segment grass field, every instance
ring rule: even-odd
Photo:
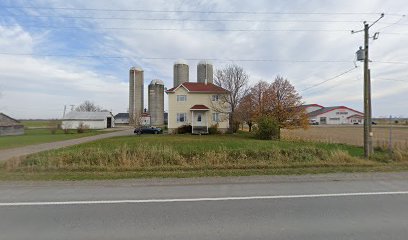
[[[25,135],[15,136],[0,136],[0,150],[5,149],[25,146],[35,144],[51,142],[58,141],[66,140],[83,137],[99,134],[104,132],[90,131],[85,133],[79,134],[74,130],[67,134],[66,134],[61,130],[59,130],[53,135],[49,129],[25,129]]]
[[[328,143],[339,143],[358,146],[363,146],[363,126],[309,126],[311,127],[305,130],[301,129],[289,130],[285,129],[281,131],[284,139],[295,140],[314,141]],[[408,127],[400,126],[391,128],[392,136],[392,145],[395,147],[408,149]],[[374,136],[373,137],[373,143],[375,147],[385,148],[388,146],[390,134],[390,126],[374,126],[373,129]]]
[[[221,135],[199,136],[183,135],[139,136],[119,137],[31,155],[25,158],[8,160],[0,169],[0,179],[58,179],[62,180],[101,179],[145,177],[181,177],[249,175],[260,174],[295,174],[337,172],[408,170],[408,152],[400,152],[398,156],[391,157],[384,152],[378,152],[371,161],[362,158],[363,150],[359,147],[337,144],[318,143],[297,141],[264,141],[254,139],[247,134]]]
[[[26,129],[29,128],[47,128],[54,127],[62,123],[61,122],[60,120],[21,120],[20,122],[23,124]]]

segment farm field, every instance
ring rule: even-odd
[[[355,126],[325,126],[311,126],[307,129],[297,129],[291,130],[283,129],[282,134],[283,138],[289,140],[297,140],[314,141],[328,143],[339,143],[359,146],[363,146],[363,125]],[[386,148],[388,146],[390,134],[390,126],[373,126],[373,141],[374,147]],[[392,143],[394,147],[404,148],[408,149],[408,126],[394,126],[391,128],[392,136]]]
[[[21,120],[20,122],[23,124],[26,129],[35,128],[47,128],[54,127],[62,123],[61,122],[60,120]]]
[[[0,179],[43,180],[68,180],[167,177],[233,176],[268,174],[296,174],[338,172],[377,171],[399,171],[408,169],[408,152],[400,152],[395,159],[386,152],[377,151],[373,159],[367,160],[362,158],[363,152],[361,147],[347,145],[285,140],[279,141],[267,141],[254,139],[247,132],[233,135],[211,135],[203,136],[181,135],[150,135],[117,137],[74,146],[30,155],[25,157],[12,159],[4,163],[0,168]]]

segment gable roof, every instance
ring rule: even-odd
[[[67,113],[63,119],[64,120],[103,120],[107,117],[113,117],[112,113],[110,112],[79,112],[74,111]]]
[[[178,88],[183,87],[189,92],[194,93],[228,93],[228,90],[225,89],[212,83],[205,83],[189,82],[185,82],[175,87],[170,89],[165,92],[168,93],[174,93]]]
[[[119,113],[114,116],[116,118],[114,119],[123,118],[129,118],[129,113]]]
[[[359,114],[364,115],[363,113],[353,109],[343,106],[334,106],[330,107],[324,107],[315,111],[308,113],[308,116],[311,117],[317,116],[334,110],[341,109],[347,109],[355,112]]]
[[[210,109],[206,106],[201,104],[198,104],[193,106],[189,109],[192,110],[208,110]]]
[[[324,108],[324,107],[318,104],[304,104],[300,106],[303,108],[313,107],[317,107]]]
[[[22,125],[19,121],[15,119],[10,117],[3,113],[0,113],[0,126],[15,126]]]

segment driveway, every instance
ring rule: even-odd
[[[0,150],[0,162],[3,162],[13,157],[19,157],[31,154],[49,150],[67,147],[80,144],[108,138],[122,136],[128,136],[133,135],[133,129],[126,129],[126,130],[114,132],[92,136],[69,140],[47,143],[31,145],[23,147],[15,148],[10,149]]]

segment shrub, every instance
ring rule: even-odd
[[[192,126],[190,125],[183,125],[179,127],[178,126],[177,133],[180,134],[191,133],[192,131]]]
[[[278,123],[276,120],[269,116],[262,116],[257,119],[257,125],[254,132],[255,132],[255,137],[259,139],[266,140],[280,139],[280,128]]]
[[[209,134],[219,134],[218,128],[218,124],[214,124],[212,125],[208,128]]]
[[[86,125],[82,122],[80,122],[77,128],[77,133],[82,133],[86,132],[89,128],[90,127]]]

